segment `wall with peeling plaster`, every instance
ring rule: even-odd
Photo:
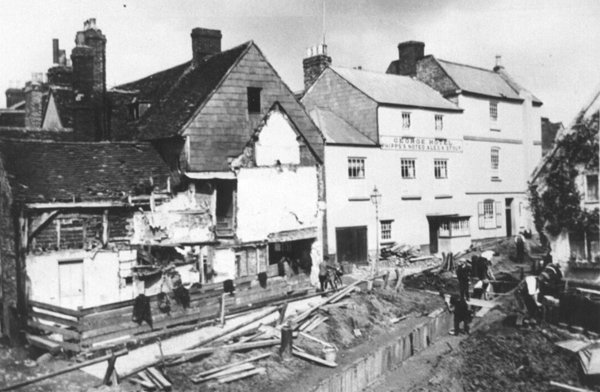
[[[267,239],[269,234],[306,228],[316,228],[320,223],[318,217],[318,198],[317,173],[315,167],[283,167],[279,170],[274,167],[264,167],[260,168],[241,168],[238,174],[237,237],[242,241],[263,241]]]
[[[275,165],[278,161],[282,164],[293,164],[298,165],[300,162],[300,149],[296,134],[281,112],[274,111],[270,115],[266,123],[260,131],[259,138],[255,145],[255,158],[257,166],[270,166]]]

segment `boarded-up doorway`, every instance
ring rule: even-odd
[[[367,226],[361,226],[359,227],[354,227],[336,228],[337,261],[341,262],[345,261],[355,263],[364,264],[368,263]]]
[[[59,261],[59,290],[60,306],[75,309],[80,306],[84,306],[84,291],[83,268],[83,260],[71,260],[67,261]]]

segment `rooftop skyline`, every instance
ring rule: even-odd
[[[325,25],[325,41],[334,66],[362,69],[384,73],[391,60],[397,59],[397,44],[411,39],[425,42],[425,54],[432,54],[438,58],[492,70],[496,55],[501,55],[504,67],[515,79],[544,102],[542,116],[568,124],[600,81],[600,25],[596,22],[600,13],[600,3],[592,0],[569,1],[561,0],[523,2],[514,0],[482,1],[302,0],[293,2],[228,0],[178,1],[122,1],[84,2],[73,0],[58,0],[51,2],[35,1],[24,3],[16,2],[4,3],[0,21],[4,28],[0,49],[4,55],[0,65],[0,107],[5,107],[4,90],[20,81],[21,86],[30,79],[32,72],[46,72],[52,65],[52,39],[57,37],[69,56],[74,44],[75,35],[89,18],[96,18],[98,26],[107,37],[107,83],[109,87],[135,80],[190,60],[192,55],[190,32],[195,27],[218,29],[223,33],[222,48],[227,49],[253,39],[293,91],[303,89],[302,61],[308,47],[322,43]]]

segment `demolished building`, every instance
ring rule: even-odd
[[[36,110],[25,110],[24,117],[38,116],[35,125],[11,127],[0,125],[0,158],[4,169],[1,183],[3,210],[2,279],[3,333],[17,339],[24,330],[30,343],[49,349],[93,350],[115,341],[123,342],[143,334],[157,336],[156,330],[214,317],[224,310],[241,311],[251,305],[287,297],[307,288],[314,282],[323,251],[324,197],[322,135],[255,43],[251,41],[221,52],[221,34],[218,30],[196,29],[192,30],[192,61],[107,91],[105,80],[105,38],[93,19],[86,22],[72,52],[72,65],[61,59],[48,73],[60,67],[63,83],[59,89],[51,76],[48,84],[35,81]],[[140,302],[153,314],[132,322],[132,313]],[[65,95],[57,100],[55,90]]]

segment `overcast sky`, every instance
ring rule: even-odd
[[[335,66],[358,67],[384,73],[390,61],[397,58],[397,43],[408,40],[425,41],[425,52],[442,59],[492,69],[496,55],[500,54],[506,70],[544,102],[542,114],[554,121],[569,122],[600,82],[600,0],[557,0],[535,1],[513,0],[471,1],[421,0],[326,0],[326,42]],[[307,47],[320,43],[323,38],[323,0],[144,0],[98,1],[78,0],[26,1],[4,0],[0,11],[0,90],[5,91],[11,81],[23,84],[33,72],[45,72],[52,64],[52,38],[60,38],[60,46],[70,56],[76,32],[82,29],[84,20],[94,16],[107,39],[107,81],[109,86],[131,81],[191,59],[191,28],[198,27],[220,29],[223,35],[222,48],[227,49],[253,39],[293,91],[302,89],[302,61]],[[5,107],[5,97],[2,93],[0,107]]]

